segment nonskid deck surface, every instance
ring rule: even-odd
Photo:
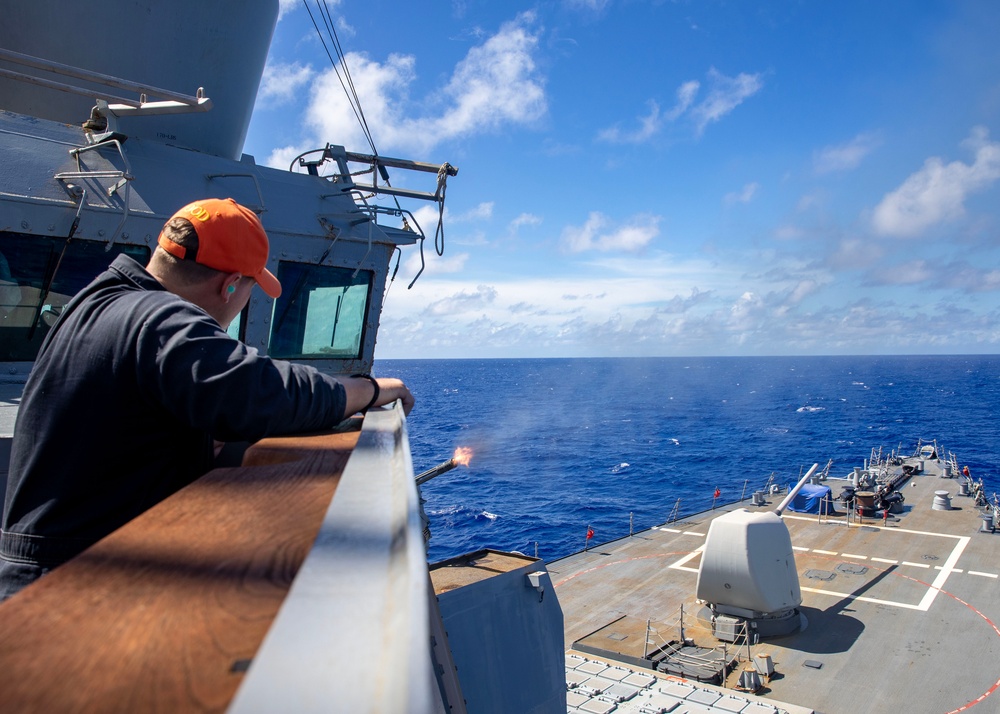
[[[808,714],[811,710],[778,702],[760,701],[752,694],[689,682],[675,677],[663,676],[571,651],[566,655],[567,697],[567,712],[585,712],[589,714],[656,714],[668,712],[675,714],[708,714],[715,712],[746,714]]]
[[[1000,533],[981,532],[983,523],[971,497],[961,496],[957,480],[941,478],[938,462],[927,461],[925,470],[900,487],[906,498],[903,513],[884,519],[847,520],[842,505],[838,516],[825,517],[787,512],[783,515],[791,535],[803,598],[802,611],[807,627],[793,635],[764,641],[751,647],[751,656],[768,653],[776,671],[753,702],[780,705],[787,702],[826,714],[882,710],[936,712],[1000,710],[1000,608]],[[659,527],[558,560],[548,566],[564,615],[567,650],[577,642],[621,655],[626,662],[666,642],[679,640],[682,621],[685,637],[702,646],[717,648],[721,660],[724,644],[714,639],[694,594],[701,552],[712,519],[735,508],[775,509],[776,499],[758,507],[744,502]],[[742,711],[722,698],[723,704],[673,709],[693,712]],[[944,490],[951,496],[951,510],[933,510],[934,492]],[[579,711],[631,711],[623,700],[609,710],[596,703]],[[845,481],[828,480],[835,498]],[[725,682],[731,692],[742,665]],[[572,694],[575,687],[568,667],[568,685]],[[736,646],[726,646],[730,658]]]

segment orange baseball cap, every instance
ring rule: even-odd
[[[274,299],[281,295],[281,285],[275,276],[266,269],[269,251],[269,242],[260,220],[253,211],[236,203],[232,198],[222,199],[205,199],[193,202],[177,211],[171,218],[185,218],[192,224],[197,234],[199,246],[194,252],[168,239],[161,232],[157,244],[167,252],[182,260],[194,260],[198,263],[219,271],[230,273],[240,273],[256,280],[265,293]]]

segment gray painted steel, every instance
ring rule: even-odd
[[[369,411],[358,443],[343,474],[317,538],[229,710],[235,714],[287,711],[302,712],[328,711],[421,713],[444,712],[432,667],[428,608],[429,584],[416,489],[403,413],[398,405],[390,409]]]
[[[607,692],[610,682],[600,664],[572,658],[566,663],[570,711],[656,711],[674,704],[673,711],[730,712],[797,711],[793,705],[826,714],[850,714],[861,711],[924,712],[997,711],[1000,687],[1000,597],[1000,540],[991,532],[981,532],[981,521],[989,507],[978,504],[955,477],[962,469],[938,447],[941,459],[911,457],[879,468],[879,483],[896,479],[906,466],[915,472],[899,488],[906,500],[898,515],[862,519],[839,499],[833,515],[786,514],[802,591],[804,628],[795,634],[752,643],[749,661],[746,644],[728,649],[750,667],[767,654],[773,673],[759,696],[733,691],[740,669],[731,674],[728,689],[686,683],[683,694],[662,676],[628,701],[612,701]],[[733,510],[754,506],[741,502],[689,517],[549,563],[548,567],[563,609],[567,648],[577,641],[635,660],[642,657],[645,647],[652,649],[683,638],[723,653],[722,644],[713,638],[710,614],[696,599],[696,581],[710,523]],[[850,477],[825,481],[837,495],[855,484]],[[941,490],[951,498],[950,510],[932,508]],[[770,513],[779,497],[769,493],[760,511]],[[760,473],[767,473],[774,465],[761,464]]]
[[[562,613],[550,578],[540,562],[525,557],[523,566],[439,594],[440,610],[469,714],[555,714],[566,711],[563,663],[564,646]],[[432,567],[448,567],[450,560]],[[452,559],[459,562],[468,556]]]
[[[233,159],[240,158],[278,10],[278,0],[189,0],[118,2],[99,5],[51,0],[2,3],[3,21],[0,25],[0,48],[192,96],[201,86],[213,101],[213,109],[205,115],[164,116],[154,124],[141,117],[122,117],[118,128],[130,137],[161,142]],[[106,94],[109,88],[94,82],[76,83],[93,90],[91,98],[48,89],[0,77],[0,96],[5,110],[77,125],[88,118],[95,97]],[[67,79],[49,71],[31,70],[31,74],[63,82]],[[22,66],[0,61],[0,69],[25,70]],[[164,97],[149,96],[150,102]]]

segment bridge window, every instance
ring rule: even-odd
[[[106,251],[107,243],[80,239],[68,241],[60,237],[48,237],[0,231],[0,361],[34,361],[43,340],[69,300],[109,266],[118,254],[126,253],[145,266],[151,253],[147,246],[116,244]]]
[[[269,349],[270,356],[286,359],[358,359],[361,355],[373,275],[371,271],[287,262],[280,262],[277,276],[282,285],[282,296],[275,301]]]

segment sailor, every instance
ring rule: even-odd
[[[11,595],[211,469],[216,441],[254,441],[269,435],[329,429],[355,413],[400,400],[407,414],[415,401],[403,381],[363,375],[336,379],[311,367],[265,357],[227,334],[226,329],[248,302],[254,284],[274,299],[282,293],[278,280],[266,268],[270,244],[257,215],[230,199],[205,199],[185,206],[165,224],[146,268],[123,254],[69,303],[45,339],[23,394],[15,428],[0,536],[0,601]]]

